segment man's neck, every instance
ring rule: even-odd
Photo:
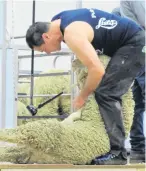
[[[61,42],[62,40],[63,42],[63,37],[62,33],[60,29],[61,20],[59,19],[57,20],[56,20],[52,22],[51,21],[51,26],[49,32],[50,30],[50,34],[51,33],[58,35],[58,36]]]

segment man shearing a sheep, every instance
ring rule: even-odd
[[[105,155],[92,160],[91,164],[98,165],[119,165],[127,163],[127,154],[124,146],[125,134],[122,117],[122,103],[121,96],[127,92],[138,72],[145,62],[145,55],[144,51],[145,41],[145,34],[142,28],[132,21],[97,9],[82,9],[69,10],[61,12],[53,17],[50,23],[48,22],[37,22],[29,27],[26,36],[26,41],[29,47],[37,51],[49,53],[61,50],[61,43],[62,41],[75,53],[77,57],[88,70],[88,75],[84,87],[79,94],[74,100],[74,106],[76,110],[82,108],[90,94],[94,92],[95,94],[95,98],[99,107],[100,113],[103,119],[110,141],[110,151]],[[96,52],[98,49],[111,58],[105,71],[103,64],[100,61]]]

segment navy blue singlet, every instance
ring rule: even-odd
[[[65,28],[70,24],[75,21],[81,21],[86,22],[91,25],[94,31],[94,38],[92,42],[91,43],[95,49],[95,50],[99,50],[103,52],[104,54],[112,57],[112,56],[117,50],[119,48],[122,46],[126,45],[127,41],[136,33],[141,30],[143,29],[132,21],[128,19],[117,16],[113,14],[96,9],[93,9],[95,8],[89,9],[83,8],[81,9],[70,10],[64,11],[54,16],[51,21],[53,21],[57,19],[61,19],[61,23],[60,28],[63,35],[64,35]]]

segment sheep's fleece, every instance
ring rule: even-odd
[[[84,107],[78,111],[69,115],[70,116],[62,121],[52,119],[40,120],[29,122],[13,129],[8,129],[0,130],[0,140],[11,144],[11,146],[0,146],[0,162],[23,163],[28,163],[51,164],[89,164],[94,157],[102,155],[109,151],[110,149],[109,139],[107,134],[105,128],[103,121],[99,112],[98,106],[94,98],[94,95],[91,95],[88,99]],[[130,90],[123,97],[123,118],[126,134],[127,136],[130,129],[133,116],[133,111],[134,103],[132,99],[132,94]],[[84,85],[85,80],[87,76],[87,69],[76,59],[72,64],[75,72],[77,76],[77,80],[79,89]],[[105,56],[99,57],[106,67],[109,59]],[[57,78],[53,84],[57,85]],[[65,85],[60,85],[62,89]]]

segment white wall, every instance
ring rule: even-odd
[[[40,1],[36,0],[36,21],[50,21],[53,16],[58,13],[64,10],[73,9],[77,8],[76,7],[77,3],[75,0],[44,0]],[[14,17],[15,15],[14,22],[14,36],[21,36],[25,35],[26,31],[31,24],[32,22],[32,0],[26,1],[17,0],[17,1],[13,0],[14,2]],[[108,1],[110,0],[90,0],[83,0],[82,2],[82,6],[86,8],[92,8],[92,7],[96,8],[110,12],[112,11],[112,9],[118,6],[119,2],[118,0]],[[48,57],[50,58],[39,58],[35,59],[35,69],[38,70],[47,70],[53,67],[52,63],[53,57]],[[62,57],[57,60],[57,64],[56,66],[57,68],[68,69],[70,68],[70,58],[66,57]],[[20,65],[20,69],[29,70],[30,68],[30,60],[21,60]],[[11,2],[9,2],[8,19],[9,17],[8,27],[10,31],[12,27],[11,15],[12,13],[11,6],[12,6]],[[25,39],[20,39],[15,41],[16,44],[26,45]],[[63,43],[62,43],[62,47],[68,47]],[[23,51],[18,53],[25,54],[27,53]],[[31,54],[31,52],[26,52],[29,54]]]

